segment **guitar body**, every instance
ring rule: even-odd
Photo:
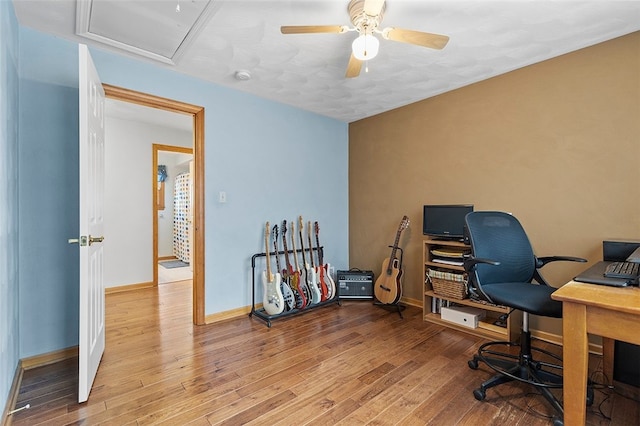
[[[311,296],[311,304],[318,304],[322,299],[322,295],[319,288],[318,283],[318,279],[315,268],[310,267],[306,270],[308,281],[308,285],[310,290]]]
[[[300,276],[297,270],[290,273],[291,285],[293,292],[294,290],[295,304],[296,309],[302,309],[308,305],[308,301],[307,296],[300,285]]]
[[[400,300],[402,291],[401,280],[402,274],[402,270],[398,268],[398,259],[394,259],[389,268],[390,257],[383,261],[382,268],[382,272],[376,281],[374,291],[376,299],[385,304],[395,304]]]
[[[285,303],[284,307],[285,311],[289,311],[295,308],[296,305],[294,293],[288,282],[287,283],[288,279],[286,280],[283,279],[281,282],[281,292]]]
[[[281,280],[281,273],[271,274],[270,281],[266,271],[263,271],[262,277],[263,287],[263,307],[266,313],[270,315],[276,315],[282,313],[284,309],[284,299],[280,288]]]
[[[263,293],[263,308],[268,315],[277,315],[283,312],[285,307],[285,303],[281,289],[281,277],[280,272],[272,273],[269,249],[269,222],[266,222],[265,235],[265,246],[266,268],[262,275]]]
[[[330,266],[328,263],[321,266],[323,276],[327,287],[327,300],[333,299],[336,294],[336,288],[335,283],[329,272],[330,270]]]
[[[298,284],[300,291],[304,296],[306,302],[305,306],[312,304],[311,297],[311,292],[309,286],[308,288],[307,270],[303,268],[298,273],[299,277]]]
[[[328,286],[326,282],[325,273],[324,267],[321,265],[316,267],[316,274],[318,281],[319,288],[321,293],[321,301],[325,301],[330,299]]]
[[[336,293],[335,283],[329,273],[330,269],[329,264],[324,264],[324,252],[323,247],[320,246],[319,237],[319,225],[317,221],[314,223],[316,247],[316,251],[318,258],[318,265],[316,269],[319,277],[320,287],[322,294],[322,299],[323,301],[332,299]]]

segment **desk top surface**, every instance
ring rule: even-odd
[[[602,285],[590,284],[571,281],[552,293],[552,298],[563,302],[573,302],[608,309],[624,312],[636,315],[640,315],[640,287],[626,287],[620,288]]]

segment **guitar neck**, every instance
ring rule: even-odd
[[[296,251],[297,251],[295,243],[295,231],[292,231],[291,236],[292,245],[293,249],[293,256],[294,260],[295,268],[296,271],[300,271],[300,268],[298,262],[298,257]]]
[[[285,262],[287,270],[292,270],[292,267],[290,262],[289,257],[288,249],[286,239],[285,225],[283,223],[283,233],[282,238],[283,244],[283,248],[285,255]]]
[[[398,228],[393,246],[392,247],[391,255],[389,259],[388,266],[386,273],[390,276],[392,273],[393,265],[396,258],[396,252],[398,248],[400,238],[402,231],[409,225],[409,220],[407,216],[404,216]]]
[[[311,227],[311,223],[309,220],[307,228],[307,237],[309,248],[309,255],[311,262],[311,267],[315,269],[315,263],[312,250],[313,250],[312,243],[311,235],[312,231]]]
[[[302,216],[300,216],[299,219],[299,225],[298,229],[300,244],[301,245],[300,249],[301,249],[304,267],[305,269],[309,269],[309,265],[306,258],[305,251],[303,233],[303,223]]]
[[[315,234],[316,247],[319,264],[319,266],[323,266],[324,265],[323,256],[323,251],[320,246],[319,239],[319,226],[318,221],[314,222]]]
[[[299,235],[301,247],[300,248],[302,255],[303,261],[303,265],[305,269],[308,269],[309,268],[309,264],[308,264],[305,252],[304,241],[302,234],[301,232]]]
[[[269,222],[266,222],[265,238],[265,242],[266,264],[266,274],[267,280],[268,282],[272,282],[273,280],[270,263],[269,242],[269,234],[270,226]]]
[[[276,261],[276,265],[277,271],[281,271],[281,268],[278,253],[277,240],[274,240],[274,253]]]

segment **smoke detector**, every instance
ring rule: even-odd
[[[235,79],[241,81],[246,81],[251,79],[251,75],[249,71],[245,70],[239,70],[235,72]]]

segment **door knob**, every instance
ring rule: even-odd
[[[103,242],[104,238],[103,236],[98,237],[94,237],[90,235],[89,238],[89,245],[91,245],[93,243],[99,243]]]
[[[71,244],[78,244],[81,246],[86,246],[87,244],[87,237],[85,236],[81,236],[80,238],[68,239],[68,243]]]
[[[78,244],[81,246],[86,246],[95,243],[103,242],[104,238],[103,236],[98,237],[88,236],[90,237],[84,236],[82,236],[79,238],[68,239],[68,243],[71,244]]]

